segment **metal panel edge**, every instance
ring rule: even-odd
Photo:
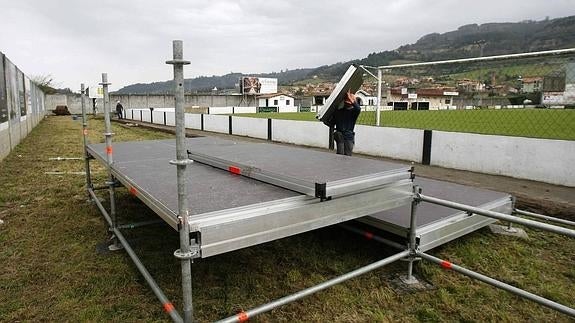
[[[426,251],[470,233],[497,221],[498,220],[475,214],[469,215],[464,212],[459,212],[456,214],[443,220],[429,224],[424,227],[418,228],[417,235],[419,239],[419,247],[421,251]],[[506,213],[510,213],[512,208],[512,202],[510,197],[505,197],[479,206],[480,208],[490,210]]]
[[[201,236],[201,257],[207,257],[255,245],[346,221],[354,219],[410,203],[412,199],[412,183],[409,179],[378,189],[349,195],[322,202],[316,199],[303,206],[290,208],[277,212],[268,212],[262,210],[261,214],[251,214],[244,216],[239,216],[232,214],[221,218],[216,221],[197,221],[191,225],[199,231]]]

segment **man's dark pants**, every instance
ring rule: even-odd
[[[352,140],[346,140],[341,132],[337,131],[335,132],[334,133],[334,139],[336,143],[336,147],[337,154],[351,156],[354,146],[354,141]]]

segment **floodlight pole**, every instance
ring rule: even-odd
[[[111,109],[110,104],[108,87],[111,83],[108,82],[107,73],[102,73],[102,82],[99,84],[103,86],[103,104],[105,124],[105,139],[107,163],[107,168],[109,175],[109,179],[106,183],[109,189],[110,203],[110,215],[112,222],[112,227],[110,230],[113,235],[113,244],[108,247],[111,250],[117,250],[122,248],[122,247],[113,231],[117,228],[117,218],[115,200],[115,188],[116,182],[111,170],[111,167],[113,163],[113,157],[112,138],[114,134],[111,128],[110,111]]]
[[[85,100],[85,87],[84,83],[81,83],[81,97],[82,119],[82,133],[83,137],[84,157],[85,164],[86,182],[86,192],[88,196],[88,201],[92,200],[89,190],[92,186],[91,178],[89,161],[90,157],[87,151],[87,137],[88,133],[87,124],[86,105]]]
[[[173,59],[165,63],[173,65],[174,77],[175,112],[176,132],[176,160],[171,160],[170,164],[177,166],[178,212],[180,240],[180,248],[173,253],[181,262],[184,322],[192,322],[193,318],[192,295],[191,266],[192,259],[196,257],[198,253],[197,248],[191,246],[190,231],[188,220],[189,213],[187,197],[186,176],[186,171],[187,165],[193,161],[188,159],[185,144],[185,135],[184,94],[184,86],[183,65],[190,64],[190,62],[183,59],[183,42],[180,40],[173,40]]]

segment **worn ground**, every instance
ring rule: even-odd
[[[99,248],[108,236],[104,222],[95,206],[87,202],[82,175],[47,175],[49,171],[78,172],[83,170],[83,161],[48,161],[50,157],[81,157],[81,123],[68,117],[48,117],[0,164],[0,219],[4,221],[0,228],[0,321],[169,321],[159,303],[124,252],[106,253]],[[392,279],[405,268],[403,263],[398,263],[357,278],[258,317],[256,321],[337,321],[354,322],[377,321],[546,321],[569,322],[569,317],[428,263],[417,264],[416,269],[419,276],[434,286],[431,290],[415,293],[404,293],[393,288]],[[392,250],[336,228],[328,228],[198,261],[193,266],[194,305],[198,321],[211,321],[302,289],[392,254]],[[484,229],[434,250],[433,254],[572,307],[575,307],[575,240],[527,229],[530,237],[527,241],[493,234]],[[178,235],[166,225],[156,225],[127,231],[126,235],[145,264],[177,308],[181,308],[179,264],[171,253],[178,248]],[[420,174],[526,195],[520,202],[535,207],[561,205],[559,215],[572,216],[573,190],[544,184],[494,177],[483,180],[481,175],[417,167]],[[155,218],[154,214],[123,189],[118,189],[120,217],[129,221]],[[171,135],[138,127],[125,127],[114,123],[115,140],[140,140],[171,137]],[[102,141],[102,120],[90,120],[91,141]],[[106,178],[105,169],[94,162],[95,178],[101,182]]]

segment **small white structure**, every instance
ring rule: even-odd
[[[363,90],[360,90],[355,93],[356,97],[360,98],[362,107],[363,106],[376,106],[377,104],[377,97],[370,94]]]
[[[258,96],[258,104],[257,108],[258,112],[298,112],[298,108],[294,104],[295,98],[291,96],[284,94],[278,93],[273,94],[267,94]]]

